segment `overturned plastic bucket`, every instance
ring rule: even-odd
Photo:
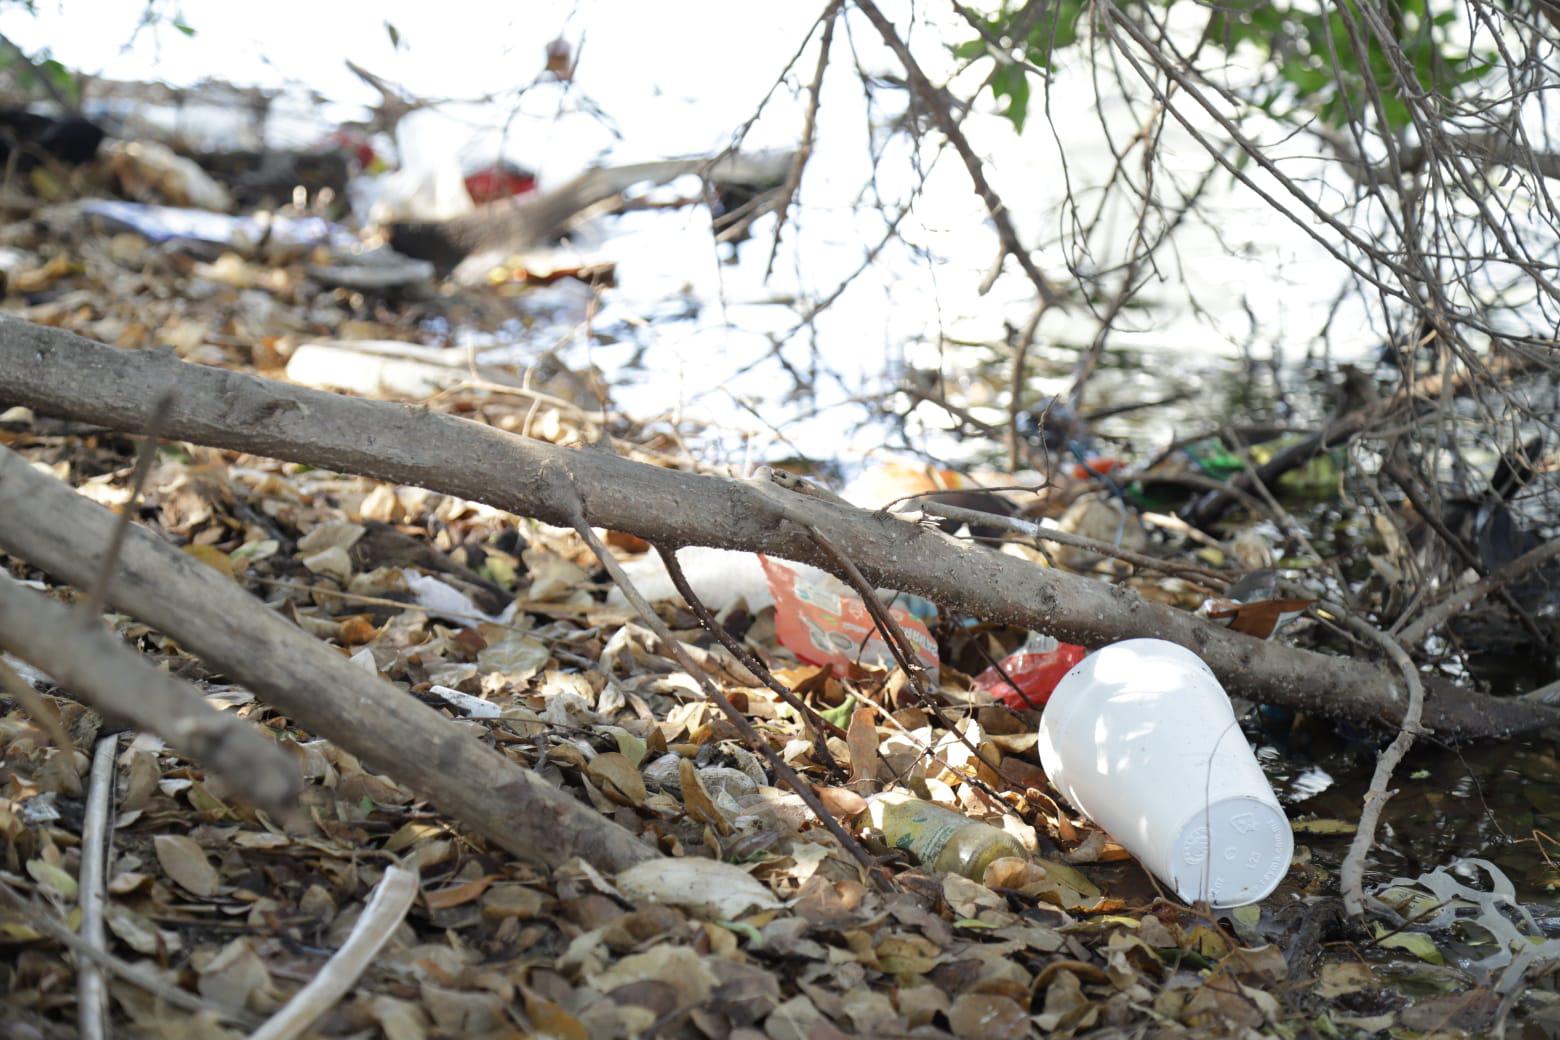
[[[1205,899],[1214,909],[1257,903],[1273,891],[1286,872],[1294,852],[1291,827],[1236,721],[1227,695],[1209,667],[1189,650],[1164,640],[1134,639],[1110,645],[1086,657],[1060,680],[1046,705],[1039,727],[1039,755],[1050,782],[1072,805],[1105,830],[1188,904]]]

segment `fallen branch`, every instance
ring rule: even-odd
[[[106,936],[104,928],[104,909],[107,901],[106,880],[113,824],[112,820],[113,784],[119,737],[118,733],[100,738],[95,745],[88,786],[82,828],[81,858],[78,881],[78,903],[81,913],[79,937],[94,949],[106,953]],[[103,1040],[110,1035],[108,1027],[108,992],[99,963],[90,956],[78,955],[77,962],[78,1030],[83,1040]]]
[[[1166,639],[1198,652],[1232,695],[1326,715],[1399,725],[1407,709],[1393,672],[1371,661],[1320,654],[1243,636],[1173,608],[1149,602],[1129,590],[1030,564],[888,516],[798,494],[784,511],[756,483],[657,468],[600,451],[564,449],[421,408],[347,398],[181,361],[164,351],[119,351],[59,330],[0,317],[0,400],[121,430],[140,430],[150,402],[169,384],[181,387],[165,426],[168,436],[428,488],[562,526],[572,526],[569,503],[556,498],[556,479],[565,474],[579,491],[586,520],[594,526],[624,531],[669,548],[696,545],[764,552],[840,572],[837,564],[798,526],[781,522],[797,510],[876,585],[922,595],[950,609],[1094,647],[1134,636]],[[1500,699],[1449,684],[1427,690],[1425,721],[1445,736],[1501,735],[1560,724],[1560,712],[1532,703]],[[0,510],[17,507],[0,495]]]
[[[1340,617],[1351,629],[1375,642],[1392,660],[1401,673],[1408,689],[1408,706],[1399,732],[1389,746],[1379,754],[1372,780],[1364,797],[1359,824],[1340,868],[1339,882],[1345,908],[1350,915],[1358,917],[1363,911],[1363,877],[1364,861],[1372,846],[1381,814],[1392,793],[1387,790],[1394,770],[1413,745],[1416,736],[1423,732],[1420,725],[1425,693],[1416,668],[1401,647],[1371,625],[1328,605],[1326,609]]]
[[[657,855],[624,828],[594,812],[386,681],[365,672],[261,604],[234,581],[132,524],[107,598],[111,604],[162,631],[307,729],[328,739],[431,803],[463,825],[522,859],[555,865],[575,856],[612,871]],[[8,451],[0,454],[0,548],[79,586],[94,579],[115,518],[111,513]]]
[[[276,809],[293,803],[302,787],[297,765],[290,755],[249,723],[209,706],[199,689],[155,667],[94,618],[88,618],[0,573],[0,647],[47,673],[74,696],[113,719],[164,738],[172,747],[224,778],[230,788],[258,807]],[[7,451],[0,458],[0,474],[27,464]],[[0,544],[9,545],[9,539],[0,534]]]
[[[312,1023],[337,1003],[356,983],[404,919],[417,894],[419,876],[413,871],[393,866],[387,869],[344,944],[331,957],[312,980],[250,1036],[248,1040],[290,1040],[307,1030]]]

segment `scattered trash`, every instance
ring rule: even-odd
[[[1105,830],[1188,903],[1204,900],[1219,909],[1255,903],[1270,894],[1288,870],[1294,846],[1290,825],[1236,721],[1228,697],[1210,669],[1191,651],[1163,640],[1135,639],[1114,644],[1086,657],[1056,686],[1040,722],[1039,755],[1051,784],[1074,806]]]
[[[711,611],[722,612],[741,601],[754,613],[775,604],[770,581],[756,554],[703,547],[687,547],[677,551],[677,560],[692,590]],[[624,564],[625,570],[649,602],[680,598],[658,553],[650,552]],[[814,581],[836,581],[824,571],[801,564],[788,564]],[[627,601],[619,589],[613,588],[608,595],[608,603],[627,607]]]
[[[987,669],[972,680],[972,687],[990,694],[1000,702],[1016,709],[1042,709],[1058,682],[1088,653],[1085,647],[1060,642],[1053,637],[1031,632],[1022,645],[995,666]]]
[[[1539,960],[1560,960],[1560,938],[1546,937],[1530,911],[1517,901],[1514,885],[1496,865],[1478,857],[1455,860],[1450,869],[1480,868],[1490,876],[1490,891],[1480,890],[1457,880],[1444,865],[1412,879],[1397,878],[1379,890],[1375,899],[1395,914],[1405,915],[1416,928],[1432,930],[1476,928],[1493,940],[1494,951],[1473,965],[1488,974],[1502,968],[1495,990],[1506,995],[1524,982],[1529,968]],[[1397,931],[1397,935],[1411,935],[1435,949],[1432,939],[1420,932]],[[1433,898],[1423,895],[1420,889],[1430,892]],[[1508,914],[1518,918],[1524,930]]]
[[[1287,434],[1276,438],[1260,441],[1243,448],[1233,447],[1217,437],[1203,438],[1179,449],[1136,480],[1127,489],[1129,496],[1142,507],[1152,509],[1172,509],[1186,501],[1193,490],[1172,480],[1155,480],[1156,477],[1174,477],[1185,472],[1220,481],[1226,481],[1246,471],[1248,465],[1257,467],[1265,464],[1286,448],[1303,440],[1303,435]],[[1346,455],[1341,448],[1317,454],[1279,477],[1275,490],[1288,497],[1320,500],[1335,498],[1339,492]]]
[[[793,564],[759,556],[776,606],[776,629],[780,642],[805,662],[831,666],[837,675],[846,676],[858,667],[893,668],[896,661],[863,601],[852,592],[842,590],[832,575],[827,582],[816,580]],[[937,644],[923,624],[904,609],[891,608],[889,612],[913,644],[920,667],[935,676],[939,666]]]
[[[530,194],[537,190],[537,179],[535,173],[506,160],[500,160],[465,173],[463,182],[473,202],[479,205],[508,198]]]
[[[882,834],[886,844],[909,851],[921,865],[934,872],[958,874],[976,881],[983,880],[987,868],[997,860],[1007,857],[1028,860],[1028,853],[1014,837],[999,827],[973,820],[953,810],[916,798],[907,792],[894,791],[877,794],[868,799],[868,812],[872,823]]]
[[[224,211],[232,207],[232,199],[227,190],[202,169],[194,160],[179,155],[166,145],[152,141],[112,141],[101,148],[123,194],[141,202],[195,207],[206,210]]]
[[[98,199],[83,201],[80,207],[82,214],[101,220],[114,230],[132,231],[156,243],[191,243],[212,247],[252,249],[266,243],[303,248],[320,245],[347,250],[356,244],[356,237],[344,228],[318,217],[293,217],[269,214],[235,216],[198,209]]]

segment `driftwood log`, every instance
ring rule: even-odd
[[[567,527],[577,495],[590,525],[632,533],[661,546],[701,545],[762,552],[838,571],[839,567],[793,518],[800,515],[877,585],[917,593],[954,610],[1095,647],[1129,637],[1159,637],[1190,648],[1205,660],[1232,694],[1327,715],[1399,726],[1408,702],[1394,669],[1372,660],[1326,655],[1247,637],[1112,585],[1030,564],[879,513],[797,494],[779,502],[773,485],[674,471],[626,460],[601,450],[562,448],[414,406],[355,399],[180,361],[166,351],[122,351],[58,330],[0,318],[0,400],[120,430],[138,431],[167,387],[179,390],[162,428],[169,437],[428,488]],[[1443,735],[1492,736],[1555,726],[1560,713],[1546,706],[1437,683],[1426,690],[1424,725]]]
[[[129,527],[108,594],[108,602],[162,631],[290,717],[297,724],[332,741],[434,805],[455,820],[520,858],[554,866],[576,855],[603,869],[615,870],[658,855],[628,831],[511,760],[389,682],[369,674],[259,602],[235,582],[135,524]],[[0,451],[0,548],[80,587],[96,580],[114,523],[114,515],[10,451]]]

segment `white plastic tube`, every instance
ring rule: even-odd
[[[1188,903],[1205,900],[1215,909],[1257,903],[1272,892],[1286,872],[1294,851],[1291,827],[1236,721],[1226,693],[1208,666],[1189,650],[1164,640],[1134,639],[1109,646],[1086,657],[1062,679],[1048,701],[1039,728],[1039,758],[1053,786],[1082,813],[1105,830]]]

